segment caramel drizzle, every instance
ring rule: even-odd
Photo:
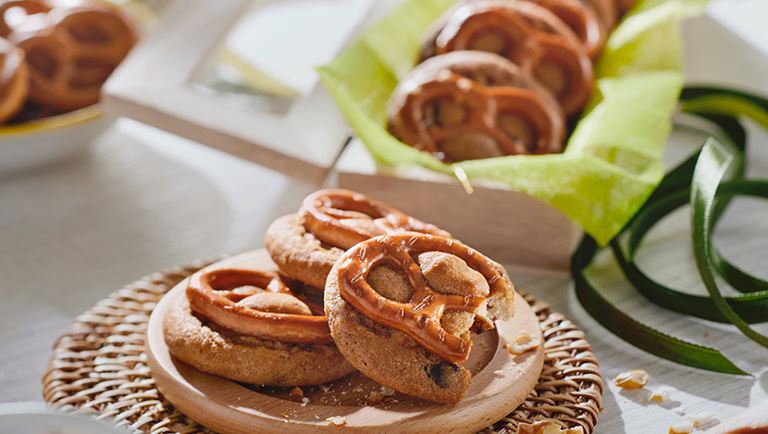
[[[441,318],[445,312],[474,312],[487,298],[483,296],[442,294],[436,291],[429,286],[414,256],[424,252],[437,251],[452,254],[464,260],[467,265],[481,273],[489,283],[491,294],[501,291],[512,291],[510,284],[488,258],[471,248],[453,239],[425,234],[405,233],[374,238],[359,244],[348,251],[338,266],[338,278],[341,297],[361,314],[375,322],[400,331],[411,337],[433,354],[451,363],[460,363],[468,358],[471,348],[471,340],[447,332],[441,325]],[[386,264],[401,269],[412,286],[413,292],[408,302],[403,303],[388,299],[379,294],[367,281],[370,271],[377,266]]]
[[[222,327],[238,334],[263,339],[305,344],[324,343],[331,341],[330,331],[325,316],[306,315],[264,312],[236,304],[241,300],[258,292],[244,293],[233,291],[237,288],[245,286],[254,286],[272,292],[294,295],[290,289],[282,282],[277,274],[264,271],[241,269],[215,269],[199,271],[191,277],[186,292],[192,311]]]
[[[320,190],[306,197],[302,206],[304,213],[304,224],[309,231],[322,242],[345,250],[374,236],[402,231],[411,231],[448,236],[451,235],[434,226],[415,219],[392,207],[361,194],[346,190]],[[362,217],[371,219],[379,231],[374,233],[345,224],[344,220]]]
[[[408,115],[408,120],[418,136],[417,147],[434,154],[444,160],[448,160],[439,145],[444,141],[464,132],[481,131],[495,140],[505,155],[538,154],[557,152],[561,150],[564,131],[563,119],[555,107],[547,102],[541,94],[529,89],[507,86],[488,87],[444,69],[434,80],[423,83],[419,88],[408,95],[403,109]],[[425,119],[424,108],[427,103],[443,96],[460,99],[468,114],[461,124],[453,126],[430,125],[420,120]],[[535,130],[536,138],[530,149],[520,140],[511,138],[498,127],[499,116],[504,113],[510,113],[524,120]]]
[[[566,88],[557,97],[566,115],[572,115],[581,110],[591,93],[593,74],[590,60],[576,39],[572,39],[554,29],[547,29],[555,34],[538,27],[548,25],[526,10],[533,5],[522,3],[511,3],[502,5],[466,5],[457,10],[439,34],[435,43],[436,54],[442,54],[453,51],[471,49],[471,43],[478,36],[491,31],[506,36],[505,47],[500,54],[509,59],[533,76],[536,68],[541,62],[545,61],[557,64],[566,77]]]

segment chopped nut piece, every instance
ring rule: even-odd
[[[706,426],[710,424],[715,421],[715,417],[714,413],[708,412],[702,412],[704,413],[695,414],[690,416],[691,422],[694,428],[701,428]]]
[[[518,336],[515,340],[505,346],[508,352],[514,355],[519,355],[534,349],[538,347],[539,343],[538,339],[529,333],[525,332]]]
[[[688,434],[693,432],[694,428],[692,422],[683,422],[670,426],[668,429],[668,434]]]
[[[346,420],[345,417],[339,416],[333,416],[328,418],[325,420],[329,422],[333,425],[338,426],[342,426],[346,424]]]
[[[523,423],[518,426],[517,434],[584,434],[583,427],[567,428],[562,427],[551,420],[541,420],[543,421],[538,421],[532,424],[528,423]]]
[[[650,400],[657,403],[666,403],[671,401],[671,394],[674,389],[670,387],[666,386],[661,386],[653,391],[650,396]]]
[[[618,387],[625,389],[640,389],[648,382],[649,376],[644,370],[636,369],[635,370],[631,370],[621,373],[614,378],[613,381]]]
[[[301,402],[304,397],[304,395],[303,390],[299,387],[294,387],[290,390],[289,395],[290,399],[297,402]]]

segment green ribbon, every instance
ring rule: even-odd
[[[746,133],[736,116],[746,116],[768,129],[768,99],[736,90],[708,87],[688,87],[681,94],[681,109],[698,116],[717,127],[720,139],[709,138],[702,148],[668,173],[641,209],[610,244],[610,248],[627,280],[646,298],[664,308],[703,319],[734,324],[749,338],[768,348],[768,337],[754,331],[748,324],[768,321],[768,282],[745,272],[720,255],[713,243],[712,232],[733,196],[743,195],[768,199],[768,181],[744,180],[745,166]],[[635,320],[605,299],[589,280],[585,272],[600,249],[592,238],[585,236],[573,256],[571,266],[577,297],[588,313],[609,330],[626,341],[644,350],[677,363],[718,372],[747,375],[736,366],[716,349],[684,341],[654,329]],[[692,230],[691,234],[698,270],[710,296],[693,295],[664,285],[647,276],[634,261],[645,236],[655,224],[671,212],[686,204],[691,204]],[[717,284],[716,275],[743,294],[724,298]]]

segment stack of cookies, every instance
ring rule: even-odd
[[[471,353],[471,334],[494,329],[494,321],[511,319],[514,311],[514,289],[503,267],[434,226],[420,221],[392,207],[357,193],[344,190],[322,190],[307,196],[298,212],[277,219],[266,232],[266,248],[279,271],[215,266],[200,270],[188,280],[185,300],[172,308],[164,321],[164,335],[172,355],[200,370],[250,384],[285,387],[323,384],[342,377],[355,370],[381,384],[402,393],[438,403],[453,404],[461,400],[471,382],[471,373],[461,365]]]
[[[391,133],[404,143],[429,153],[446,162],[516,155],[560,153],[564,146],[567,125],[581,113],[592,95],[594,78],[592,62],[602,51],[608,34],[619,18],[635,1],[628,0],[464,0],[445,14],[426,37],[419,56],[419,65],[401,80],[390,99],[388,127]]]

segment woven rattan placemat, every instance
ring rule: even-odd
[[[112,419],[117,425],[146,433],[187,433],[210,432],[179,412],[159,393],[151,376],[144,351],[145,332],[152,309],[164,294],[180,281],[208,263],[199,262],[193,265],[150,275],[117,291],[77,318],[68,332],[56,341],[48,368],[43,378],[44,397],[47,402],[64,409],[96,414],[100,418]],[[583,332],[561,314],[552,312],[547,304],[525,295],[539,318],[545,342],[546,358],[540,381],[524,403],[505,418],[485,429],[483,433],[516,433],[518,423],[551,418],[566,427],[582,426],[587,434],[592,433],[600,411],[603,386],[596,359]]]

